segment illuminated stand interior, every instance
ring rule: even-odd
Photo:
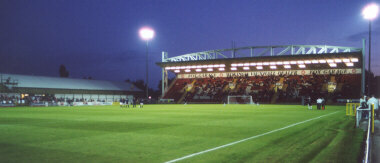
[[[364,73],[360,72],[365,68],[364,57],[364,48],[344,47],[338,46],[316,45],[282,45],[280,46],[253,46],[237,48],[213,50],[191,53],[169,58],[167,52],[162,52],[162,62],[157,64],[162,67],[162,95],[164,95],[168,88],[168,71],[171,71],[177,74],[182,73],[188,74],[191,73],[207,73],[218,72],[222,73],[226,71],[233,72],[256,71],[276,71],[296,69],[303,69],[307,70],[308,65],[316,65],[318,64],[325,65],[329,68],[336,68],[340,65],[343,65],[347,68],[353,67],[356,64],[362,64],[361,69],[352,70],[357,74],[362,73],[362,83],[364,83]],[[357,52],[355,53],[361,53],[361,56],[353,57],[348,57],[344,54]],[[271,58],[282,57],[281,56],[285,57],[280,61],[270,61]],[[301,59],[294,56],[314,56],[309,59]],[[250,61],[233,61],[227,62],[225,61],[233,59],[246,59]],[[169,66],[169,63],[177,63],[182,65]],[[266,58],[265,61],[255,59],[262,57]],[[361,92],[364,93],[364,84],[362,84]],[[334,53],[334,57],[325,58],[325,56],[330,56]],[[363,41],[363,47],[365,47],[364,39]],[[362,63],[358,63],[361,59]]]

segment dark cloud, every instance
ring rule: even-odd
[[[364,31],[353,34],[347,37],[348,42],[349,41],[356,42],[359,40],[364,39],[362,38],[368,39],[369,32],[367,31],[369,30],[365,31]],[[372,32],[372,37],[379,35],[380,34],[379,30],[380,32],[380,26],[378,27],[372,28],[371,34]]]
[[[368,37],[366,31],[358,32],[357,24],[363,23],[361,19],[355,19],[366,2],[362,1],[330,1],[323,3],[312,1],[295,0],[296,2],[269,0],[241,0],[237,1],[225,0],[215,0],[203,1],[183,0],[179,1],[171,0],[164,1],[144,0],[114,0],[110,1],[98,0],[66,0],[62,1],[40,0],[19,0],[15,1],[7,0],[0,1],[0,72],[54,76],[58,76],[58,69],[60,64],[64,64],[70,72],[71,77],[91,76],[96,79],[110,80],[139,79],[145,79],[145,43],[138,36],[138,30],[141,26],[148,25],[156,29],[156,37],[149,43],[149,73],[151,86],[155,88],[161,77],[160,68],[154,64],[161,61],[161,51],[169,52],[169,57],[177,56],[182,54],[206,50],[230,48],[232,40],[237,42],[238,46],[248,46],[290,44],[325,44],[329,45],[361,47],[360,39]],[[377,26],[374,30],[374,37],[379,35]]]

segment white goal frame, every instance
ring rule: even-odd
[[[245,104],[254,104],[252,97],[253,96],[245,95],[229,95],[227,98],[227,104],[242,104],[237,102],[232,103],[230,100],[232,98],[249,98],[249,102],[247,103],[242,103]]]

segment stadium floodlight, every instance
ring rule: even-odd
[[[209,66],[205,65],[202,65],[202,68],[207,68]]]
[[[245,65],[243,63],[239,63],[238,62],[237,66],[241,67]]]
[[[180,69],[180,67],[178,66],[176,66],[175,69]]]
[[[340,59],[335,59],[335,61],[334,59],[335,63],[341,63],[343,61]]]
[[[185,66],[181,66],[180,69],[185,69],[186,67]]]
[[[275,63],[278,65],[283,65],[283,62],[279,61]]]
[[[318,64],[319,63],[318,60],[312,60],[313,65],[314,64]]]
[[[149,95],[148,90],[149,92],[148,87],[148,80],[149,82],[148,77],[149,76],[148,73],[149,73],[148,68],[148,56],[149,52],[148,50],[149,41],[152,40],[155,35],[155,31],[152,28],[148,27],[143,27],[139,30],[139,34],[142,40],[146,41],[146,84],[145,82],[146,86],[146,98],[150,97],[147,95]]]
[[[328,62],[326,63],[334,63],[334,60],[330,59],[325,60]]]
[[[173,71],[176,73],[179,73],[181,71],[178,69]]]
[[[165,70],[170,70],[172,68],[170,67],[165,67]]]
[[[269,66],[269,62],[263,62],[263,65],[267,66],[268,64]]]
[[[337,67],[337,64],[335,63],[329,63],[329,66],[332,67]]]
[[[369,21],[369,32],[368,37],[369,35],[368,42],[368,70],[370,74],[372,73],[371,70],[371,34],[372,31],[371,26],[373,20],[376,19],[379,13],[379,6],[375,3],[371,3],[367,5],[366,5],[362,11],[363,17]],[[368,83],[368,93],[371,93],[371,87],[370,89],[371,83],[371,78],[369,78]]]
[[[221,67],[220,69],[219,67],[219,71],[225,71],[225,68]]]
[[[215,66],[211,65],[207,65],[208,68],[213,68]]]
[[[209,71],[209,72],[214,70],[212,68],[208,68],[207,71]]]
[[[235,67],[231,67],[232,72],[233,71],[236,71],[238,69]]]
[[[190,66],[186,66],[186,69],[190,69],[192,67]]]
[[[319,63],[326,63],[326,60],[321,59],[320,61],[319,59]]]
[[[197,67],[194,65],[190,67],[193,69],[195,69]]]
[[[202,65],[197,65],[196,68],[202,68]]]
[[[306,66],[307,65],[302,64],[297,66],[300,68],[305,68]]]
[[[375,3],[370,3],[372,4],[368,4],[367,7],[366,5],[362,11],[363,18],[368,20],[371,21],[377,18],[377,17],[379,13],[379,6]]]
[[[350,60],[346,58],[342,59],[344,63],[350,62]]]
[[[199,69],[196,69],[196,72],[201,72],[203,70]]]
[[[284,61],[283,64],[285,65],[289,65],[291,63],[288,61]]]
[[[345,63],[347,67],[353,67],[354,65],[354,63],[348,62],[346,63]]]
[[[290,61],[290,64],[297,64],[297,61]]]
[[[273,65],[272,66],[271,64],[270,69],[277,69],[277,67]]]
[[[191,72],[191,70],[190,69],[186,69],[185,72]]]
[[[256,64],[258,65],[256,66],[262,66],[264,64],[260,62]]]
[[[257,65],[256,69],[260,70],[264,68],[262,66],[258,66]]]
[[[243,70],[249,70],[251,68],[247,67],[243,67]]]
[[[305,60],[304,63],[306,64],[310,64],[313,63],[309,60]]]
[[[244,66],[249,66],[251,64],[247,63],[244,63]]]
[[[155,32],[152,28],[148,27],[143,27],[139,30],[139,34],[142,39],[146,41],[148,41],[152,39],[153,39],[153,38],[155,34]]]
[[[297,61],[297,63],[301,65],[304,64],[304,61]]]
[[[351,62],[358,62],[358,58],[351,58]]]
[[[219,64],[215,64],[215,65],[212,66],[216,68],[220,67],[220,65]]]
[[[286,69],[290,69],[292,67],[289,65],[284,65],[285,70]]]
[[[225,64],[220,64],[219,67],[225,67]]]
[[[234,63],[235,64],[231,64],[231,66],[236,67],[238,65]]]
[[[270,65],[276,65],[276,62],[270,62]]]
[[[250,66],[256,66],[256,63],[250,63]]]

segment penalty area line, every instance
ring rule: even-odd
[[[250,137],[240,140],[233,142],[220,146],[212,148],[199,152],[188,155],[175,159],[168,161],[164,162],[167,163],[172,163],[183,160],[189,158],[199,155],[209,152],[213,151],[230,146],[243,142],[249,140],[257,138],[263,136],[279,131],[301,124],[314,120],[322,118],[336,113],[340,111],[337,111],[332,113],[327,114],[317,117],[313,118],[303,121],[292,124],[281,128],[277,129],[261,134]]]

